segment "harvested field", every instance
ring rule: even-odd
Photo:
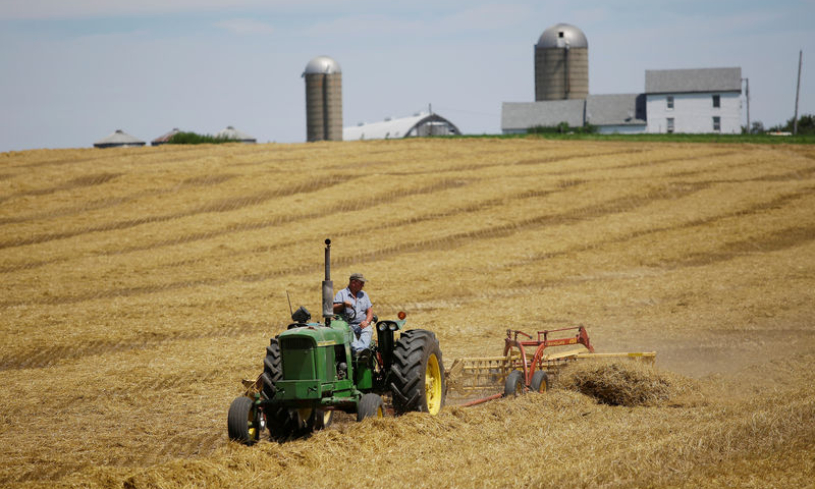
[[[815,146],[795,146],[546,141],[537,139],[421,140],[34,151],[0,154],[0,339],[0,487],[339,487],[812,487],[815,467]],[[240,379],[258,375],[268,340],[288,324],[287,290],[295,303],[319,312],[324,238],[331,237],[334,279],[339,286],[351,271],[365,272],[376,312],[383,319],[407,310],[408,325],[436,331],[447,363],[458,357],[500,354],[506,328],[529,331],[579,324],[586,326],[597,351],[658,351],[656,372],[583,371],[617,394],[622,373],[638,380],[637,402],[605,403],[569,388],[564,374],[549,393],[496,401],[472,408],[446,407],[437,418],[416,414],[361,423],[341,422],[306,439],[246,447],[227,442],[226,411],[241,390]]]

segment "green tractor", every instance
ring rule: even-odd
[[[446,389],[441,350],[434,333],[420,329],[404,330],[405,314],[400,312],[396,320],[379,320],[374,315],[375,339],[370,349],[352,353],[351,346],[354,334],[346,319],[333,311],[333,283],[330,278],[330,239],[325,241],[325,279],[322,284],[322,301],[324,322],[311,322],[311,316],[303,306],[292,314],[293,323],[282,333],[272,338],[266,350],[263,372],[255,381],[244,381],[245,394],[232,402],[228,414],[228,431],[230,439],[249,445],[258,441],[264,429],[268,429],[272,440],[283,440],[328,427],[336,410],[356,415],[358,421],[371,417],[384,417],[386,412],[384,397],[389,397],[395,414],[400,414],[413,411],[437,414],[445,402]]]

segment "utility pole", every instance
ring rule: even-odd
[[[802,58],[802,49],[799,52],[799,59],[798,74],[796,94],[795,108],[793,126],[793,135],[797,135],[798,121],[798,107],[799,103],[800,83],[801,76]]]
[[[750,106],[749,83],[749,78],[744,78],[746,85],[745,91],[747,110],[747,133],[749,134],[751,133],[750,116]]]

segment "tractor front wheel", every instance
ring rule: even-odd
[[[329,410],[315,409],[312,414],[310,419],[308,423],[313,431],[319,431],[328,428],[333,420],[334,410]]]
[[[514,370],[506,377],[504,397],[513,397],[524,394],[524,376],[522,371],[518,370]]]
[[[367,418],[372,417],[383,418],[385,413],[383,400],[379,395],[371,393],[364,394],[358,404],[357,413],[357,420],[361,421]]]
[[[237,441],[246,445],[252,445],[258,441],[261,432],[264,426],[264,420],[263,413],[256,408],[255,403],[251,398],[243,396],[235,399],[230,406],[228,413],[228,433],[231,440]]]
[[[427,412],[433,415],[438,414],[445,401],[446,394],[443,362],[439,343],[435,336],[432,332],[424,330],[409,330],[402,333],[394,348],[391,370],[391,391],[393,395],[393,403],[395,411],[399,414],[412,411]]]

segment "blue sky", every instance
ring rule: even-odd
[[[799,50],[805,51],[799,113],[815,113],[815,0],[764,2],[746,0],[526,2],[416,0],[404,3],[358,0],[289,1],[267,0],[0,0],[0,152],[39,148],[87,147],[119,128],[147,142],[175,127],[212,135],[230,124],[262,141],[301,142],[305,140],[305,88],[301,74],[309,59],[326,54],[340,63],[343,73],[344,126],[409,115],[429,107],[452,121],[465,133],[500,133],[501,102],[534,101],[533,46],[544,29],[562,21],[578,26],[588,37],[590,94],[643,92],[645,70],[740,66],[751,87],[751,121],[761,120],[768,128],[793,116]]]

